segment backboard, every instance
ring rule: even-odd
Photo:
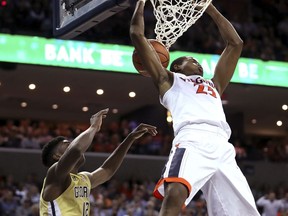
[[[53,0],[53,34],[56,38],[69,39],[73,38],[99,23],[104,20],[117,13],[129,7],[130,4],[129,0]]]

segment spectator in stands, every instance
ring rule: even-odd
[[[7,188],[4,192],[3,196],[0,200],[0,204],[2,211],[2,216],[15,216],[17,207],[18,207],[18,201],[19,201],[14,195],[12,190]]]
[[[40,193],[38,187],[35,185],[30,185],[27,187],[27,191],[26,198],[29,198],[27,199],[31,200],[32,204],[38,204],[40,200]]]
[[[155,204],[156,200],[150,199],[146,204],[145,208],[143,212],[143,216],[157,216],[159,215],[159,211],[154,207],[156,207]]]
[[[31,29],[29,26],[28,21],[28,17],[31,6],[31,2],[26,0],[17,0],[16,2],[15,0],[14,10],[15,24],[17,25],[17,29],[20,30],[20,34],[26,33],[27,35],[27,29],[28,31],[29,27],[31,32]]]
[[[28,16],[28,21],[29,25],[33,28],[38,29],[42,26],[42,22],[43,22],[45,18],[45,14],[43,6],[42,1],[34,0],[32,0],[31,4],[31,8],[30,8]]]
[[[274,191],[270,191],[269,193],[259,198],[256,203],[258,207],[262,208],[262,215],[265,216],[277,216],[280,212],[281,214],[283,209],[283,205],[281,201],[281,200],[276,199],[276,195]]]
[[[21,141],[20,144],[21,148],[28,149],[40,149],[40,145],[34,132],[32,131],[30,131],[28,132],[21,137]]]
[[[246,150],[242,145],[240,140],[238,139],[237,138],[234,142],[234,146],[236,154],[236,159],[238,162],[243,160],[244,159],[248,158],[247,157],[247,153]]]
[[[281,202],[282,200],[282,206],[283,204],[282,208],[283,207],[282,211],[282,215],[280,216],[288,216],[288,191],[284,194],[286,195],[282,198]]]
[[[17,207],[16,210],[15,216],[31,216],[32,212],[31,207],[32,207],[32,203],[30,199],[26,199],[22,201],[20,206]]]

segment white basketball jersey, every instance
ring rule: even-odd
[[[174,77],[174,81],[172,86],[164,95],[160,100],[161,104],[168,109],[171,113],[173,120],[173,125],[175,136],[183,126],[190,124],[197,124],[204,123],[219,127],[223,129],[227,134],[229,138],[231,134],[231,130],[226,120],[220,96],[216,89],[212,80],[206,80],[202,77],[198,75],[185,76],[185,74],[173,73]]]

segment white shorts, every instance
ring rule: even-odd
[[[163,199],[164,195],[164,182],[180,182],[184,184],[189,191],[189,195],[185,202],[186,207],[198,191],[201,190],[207,202],[207,207],[209,216],[260,216],[256,207],[254,198],[245,177],[236,163],[234,146],[228,142],[228,138],[226,133],[217,127],[203,124],[184,126],[173,140],[173,144],[168,161],[156,186],[154,192],[155,198]]]

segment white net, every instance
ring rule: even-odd
[[[160,41],[169,49],[183,33],[187,31],[187,29],[195,23],[202,15],[212,0],[150,0],[153,6],[153,12],[156,19],[156,25],[154,30],[156,35],[156,39]]]

